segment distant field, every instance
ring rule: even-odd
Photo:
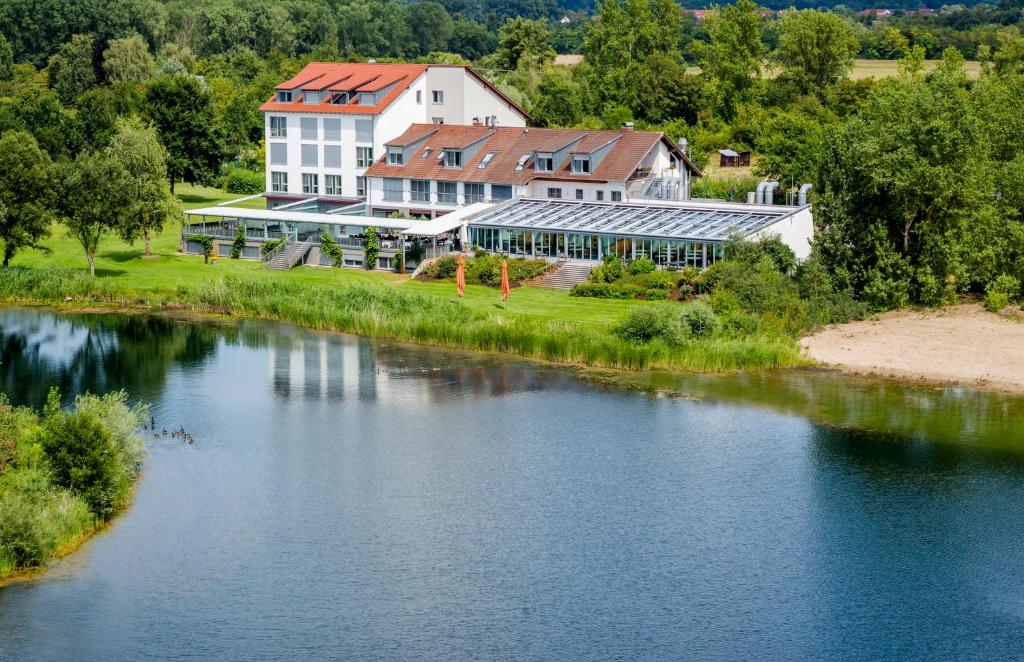
[[[849,78],[856,80],[872,77],[881,79],[898,75],[898,60],[881,60],[859,59],[854,61],[854,65]],[[554,62],[559,65],[570,66],[577,64],[583,59],[582,55],[571,54],[567,55],[559,55]],[[966,61],[965,66],[968,76],[976,79],[980,71],[980,63],[976,61]],[[934,69],[938,64],[940,60],[925,60],[926,69]],[[690,66],[686,70],[690,75],[700,74],[700,67]],[[765,73],[765,77],[772,77],[775,72],[769,68]]]

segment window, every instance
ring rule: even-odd
[[[596,200],[599,201],[603,201],[604,199],[604,191],[600,190],[596,191]]]
[[[444,103],[444,95],[443,90],[432,90],[432,103],[435,105],[439,105]]]
[[[582,189],[576,189],[575,192],[575,199],[578,200],[583,200],[584,198],[584,190]]]
[[[620,191],[612,191],[611,194],[611,201],[616,202],[620,202],[622,199],[622,192]]]
[[[404,155],[401,148],[395,148],[387,147],[387,163],[393,165],[403,165]]]
[[[287,172],[271,172],[271,190],[274,192],[287,192],[288,188],[288,181]]]
[[[403,180],[399,178],[383,178],[383,199],[386,201],[403,201]]]
[[[589,155],[574,155],[572,159],[571,171],[575,173],[590,174],[590,159]]]
[[[373,163],[373,151],[372,147],[356,147],[356,168],[367,168]]]
[[[270,143],[270,165],[287,165],[287,149],[288,145],[285,143]]]
[[[521,156],[516,165],[515,170],[520,171],[522,170],[529,159],[531,155],[528,154]]]
[[[422,90],[416,90],[415,98],[416,100],[416,104],[422,104]]]
[[[432,117],[432,123],[436,125],[443,125],[444,123],[444,118],[442,117],[438,117],[434,116],[436,117]]]
[[[483,183],[465,183],[464,186],[465,200],[467,204],[470,204],[484,201],[485,197],[485,187]]]
[[[349,96],[347,92],[340,92],[338,93],[333,93],[330,98],[330,103],[336,105],[343,105],[349,103]]]
[[[304,167],[317,167],[319,164],[319,152],[318,145],[314,144],[301,144],[301,165]]]
[[[547,198],[558,199],[562,198],[562,188],[547,188]]]
[[[542,172],[549,172],[553,171],[553,156],[549,154],[539,155],[536,157],[535,164],[535,170]]]
[[[300,118],[300,132],[302,140],[318,140],[318,122],[317,118],[302,117],[304,118]]]
[[[272,116],[269,118],[270,126],[270,138],[287,138],[287,117]]]
[[[358,99],[358,104],[361,106],[372,106],[376,104],[376,95],[373,93],[368,93],[364,92],[359,94]]]
[[[280,103],[291,103],[293,99],[293,95],[292,91],[280,90],[277,93],[277,101]]]
[[[303,103],[311,105],[320,104],[320,92],[311,90],[312,91],[304,91],[303,96]]]
[[[356,176],[356,197],[366,197],[366,178],[363,176]]]
[[[325,145],[323,153],[324,155],[324,161],[323,166],[326,168],[341,168],[341,145]]]
[[[445,167],[462,167],[462,154],[461,150],[447,150],[443,150],[443,163]]]
[[[425,148],[420,158],[424,158],[424,159],[429,157],[432,151],[430,147],[426,147],[428,148]]]
[[[486,167],[494,157],[497,153],[492,151],[493,152],[487,152],[483,157],[478,165],[478,169],[482,169]]]
[[[356,142],[371,143],[373,142],[373,119],[357,119],[354,121],[355,135]]]
[[[325,175],[325,195],[342,195],[341,175]]]
[[[341,141],[341,120],[336,118],[325,118],[323,121],[324,141]]]
[[[437,201],[440,203],[453,204],[457,204],[457,182],[449,182],[437,181]]]
[[[302,175],[303,193],[308,194],[318,194],[318,174],[305,173]]]
[[[430,202],[430,181],[426,180],[411,180],[411,200],[419,202]]]
[[[491,199],[495,201],[506,200],[510,200],[512,197],[512,187],[509,185],[501,185],[491,184]]]

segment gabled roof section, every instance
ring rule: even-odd
[[[427,64],[358,63],[332,62],[312,62],[304,67],[298,74],[276,86],[275,90],[294,90],[299,92],[291,103],[279,103],[274,96],[261,106],[262,111],[280,111],[367,114],[379,114],[387,107],[421,75],[428,69]],[[324,91],[336,92],[352,92],[352,97],[347,104],[330,104],[330,95],[324,94],[319,104],[307,104],[303,102],[301,91]],[[359,92],[377,93],[379,97],[373,105],[360,105],[356,97]]]
[[[403,165],[388,165],[379,160],[366,171],[367,176],[402,177],[440,180],[522,185],[536,179],[587,182],[627,181],[639,167],[649,153],[661,142],[696,175],[701,174],[670,139],[658,132],[561,129],[420,124],[410,126],[401,136],[386,144],[411,143],[413,138],[432,132],[423,148],[429,147],[436,153],[445,148],[462,149],[472,145],[477,146],[472,155],[463,159],[462,169],[445,167],[434,158],[407,159]],[[571,173],[571,158],[564,158],[553,172],[538,173],[529,165],[532,159],[528,158],[525,167],[517,169],[518,161],[539,151],[552,151],[547,146],[554,145],[563,148],[576,142],[574,153],[581,153],[580,146],[597,149],[608,146],[607,152],[591,173]],[[479,167],[482,160],[490,152],[495,153],[483,167]]]
[[[439,125],[435,125],[413,124],[401,135],[384,143],[385,147],[405,147],[421,141],[437,132]]]

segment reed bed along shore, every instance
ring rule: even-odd
[[[185,308],[191,311],[288,322],[306,327],[443,347],[503,353],[548,361],[624,370],[677,370],[716,373],[755,369],[775,369],[801,366],[809,363],[792,337],[756,335],[687,340],[671,347],[659,341],[637,345],[612,335],[609,325],[556,320],[543,321],[503,311],[484,312],[432,296],[403,292],[384,286],[357,285],[332,287],[232,276],[218,278],[172,289],[140,292],[78,271],[59,268],[11,268],[0,271],[0,303],[57,304],[84,307],[101,305]]]

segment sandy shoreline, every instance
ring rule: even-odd
[[[810,357],[827,365],[858,374],[947,385],[954,385],[1024,393],[1024,322],[989,313],[979,303],[954,305],[940,310],[909,310],[889,312],[868,320],[830,327],[802,340],[801,345]]]

